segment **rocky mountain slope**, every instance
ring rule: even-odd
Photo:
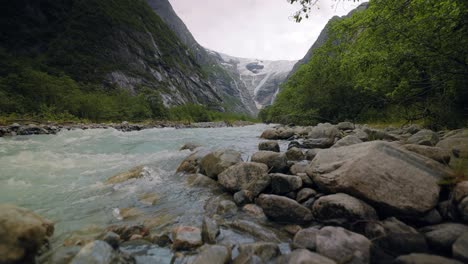
[[[259,109],[272,104],[280,88],[280,86],[285,80],[291,70],[296,63],[296,61],[292,61],[280,60],[276,61],[242,58],[235,57],[214,51],[209,51],[223,67],[234,75],[238,77],[241,82],[248,90],[251,96],[254,100],[258,109]]]

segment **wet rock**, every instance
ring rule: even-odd
[[[458,238],[452,246],[453,257],[465,263],[468,263],[468,232],[466,232]]]
[[[262,192],[265,188],[269,186],[271,179],[267,173],[268,167],[264,164],[252,162],[243,162],[229,168],[219,175],[218,182],[225,188],[229,191],[233,192],[237,192],[243,190],[247,190],[251,192],[255,196]]]
[[[435,255],[424,254],[418,253],[414,253],[412,254],[400,256],[392,263],[395,264],[462,264],[462,262],[444,257]]]
[[[242,210],[251,216],[256,217],[254,218],[262,219],[266,218],[266,215],[264,213],[262,208],[254,204],[247,204],[243,206]]]
[[[284,197],[275,195],[271,195],[261,194],[256,201],[257,205],[261,207],[267,217],[275,221],[294,223],[303,224],[301,223],[306,223],[312,220],[312,214],[310,210],[291,199]]]
[[[202,174],[191,174],[187,176],[187,181],[189,186],[194,187],[208,188],[212,190],[217,190],[221,188],[220,184],[217,181]]]
[[[462,181],[455,186],[450,203],[448,206],[451,211],[457,211],[451,214],[455,215],[465,222],[468,223],[468,181]]]
[[[290,167],[290,173],[293,175],[298,175],[300,173],[306,173],[306,170],[309,164],[309,162],[307,161],[303,161],[295,163]]]
[[[139,197],[139,201],[144,204],[147,205],[155,205],[159,199],[159,196],[155,193],[145,193]]]
[[[428,252],[428,247],[424,236],[413,228],[405,224],[397,219],[392,217],[380,222],[369,222],[366,227],[365,233],[368,238],[372,240],[374,244],[389,254],[396,256],[413,253],[423,253]]]
[[[315,139],[307,139],[303,141],[303,147],[309,149],[314,149],[318,148],[319,149],[323,149],[331,147],[335,142],[334,138],[319,138]]]
[[[173,243],[172,248],[175,250],[188,250],[196,248],[203,244],[201,231],[199,228],[188,226],[179,226],[172,229],[172,237]]]
[[[143,166],[139,166],[134,168],[129,171],[115,175],[111,177],[105,181],[105,184],[114,184],[121,183],[127,181],[131,179],[135,179],[140,178],[144,176],[144,168]]]
[[[87,244],[81,249],[71,262],[71,264],[101,264],[122,263],[129,263],[120,257],[113,249],[110,245],[103,241],[98,240]]]
[[[265,262],[259,257],[255,255],[251,255],[243,254],[242,255],[238,255],[233,261],[232,264],[264,264]]]
[[[452,246],[454,243],[463,233],[468,232],[468,226],[466,225],[455,223],[444,223],[439,225],[429,226],[420,229],[419,231],[423,233],[430,248],[436,252],[447,253],[451,252]]]
[[[260,137],[266,139],[278,139],[278,131],[274,129],[268,129],[264,131],[263,132]]]
[[[150,240],[152,243],[157,245],[160,247],[165,247],[172,243],[172,242],[168,234],[166,233],[161,233],[159,234],[152,234]]]
[[[309,199],[310,198],[314,197],[317,193],[316,191],[310,188],[303,188],[298,192],[296,200],[298,203],[302,203]]]
[[[226,150],[221,150],[210,153],[201,159],[200,164],[200,172],[205,175],[211,178],[217,179],[218,175],[233,165],[242,162],[241,153],[237,151],[228,149]]]
[[[255,197],[251,191],[246,190],[242,190],[238,192],[236,192],[233,196],[234,202],[239,206],[244,206],[242,205],[248,204],[253,202]]]
[[[311,178],[305,173],[298,173],[297,176],[299,176],[301,179],[303,183],[303,187],[313,187],[313,182]]]
[[[357,137],[353,135],[349,135],[337,141],[332,147],[332,148],[336,148],[340,147],[353,145],[356,144],[358,144],[364,142]]]
[[[297,148],[301,148],[302,147],[301,143],[295,140],[291,141],[290,141],[288,145],[288,149],[287,147],[288,150],[295,147]]]
[[[293,161],[298,161],[305,160],[305,156],[301,149],[294,147],[287,150],[286,155],[287,159]]]
[[[276,243],[262,242],[256,242],[258,243],[243,244],[238,247],[239,254],[238,258],[242,256],[258,256],[263,262],[267,262],[278,256],[279,256],[280,252],[278,245]],[[245,262],[236,262],[237,258],[234,261],[234,263],[247,263]],[[249,263],[251,262],[246,262]]]
[[[275,194],[284,194],[300,189],[302,186],[302,181],[300,177],[296,176],[288,175],[277,173],[273,174],[270,174],[272,192]]]
[[[229,224],[230,227],[246,233],[260,240],[267,242],[278,242],[280,241],[276,235],[272,232],[265,228],[253,222],[245,220],[236,220]]]
[[[208,217],[204,217],[203,219],[202,226],[202,237],[204,242],[207,243],[212,244],[216,243],[216,239],[220,232],[219,228],[216,222],[212,219]]]
[[[254,153],[251,158],[252,163],[253,162],[262,163],[267,165],[270,172],[275,173],[286,173],[289,169],[288,163],[285,155],[286,154],[269,151],[260,151],[255,153]]]
[[[112,232],[113,232],[119,235],[122,240],[125,241],[129,240],[133,235],[140,235],[144,237],[148,235],[149,234],[149,230],[145,227],[142,225],[131,225],[127,226],[123,225],[125,226],[111,226],[107,228],[107,231]]]
[[[424,225],[435,225],[441,223],[443,220],[441,215],[437,209],[433,209],[427,213],[423,216],[416,220]]]
[[[421,155],[422,155],[439,162],[444,164],[448,164],[450,161],[450,153],[447,151],[441,148],[428,146],[411,144],[410,144],[402,146],[407,150]]]
[[[117,234],[113,232],[108,232],[102,237],[102,241],[104,241],[109,244],[112,248],[116,249],[119,247],[121,240],[120,236]]]
[[[438,181],[451,174],[451,171],[439,163],[427,158],[417,155],[405,150],[401,150],[397,145],[381,141],[375,141],[334,149],[322,150],[311,163],[307,170],[307,174],[312,178],[314,183],[323,190],[330,193],[342,192],[364,200],[374,205],[376,209],[386,214],[407,215],[416,215],[425,213],[436,206],[439,196],[439,189]]]
[[[119,214],[122,219],[128,219],[135,218],[143,214],[143,210],[142,212],[140,209],[132,207],[133,208],[123,208],[119,209]]]
[[[54,224],[48,220],[26,209],[7,204],[0,204],[0,263],[14,263],[23,261],[24,263],[33,262],[35,256],[39,250],[48,244],[48,240],[52,235],[54,231]]]
[[[279,142],[273,141],[264,141],[259,143],[258,148],[261,151],[267,151],[280,152],[280,147],[278,143]]]
[[[368,221],[377,220],[378,218],[376,211],[366,203],[349,195],[342,193],[330,195],[320,197],[313,205],[312,212],[315,218],[325,223],[333,223],[341,225],[345,225],[352,224],[358,221]]]
[[[55,264],[69,264],[71,261],[78,253],[81,249],[81,247],[77,246],[73,246],[71,247],[62,247],[55,252],[52,257],[50,261],[50,263]]]
[[[232,201],[228,200],[224,200],[220,202],[217,209],[217,214],[225,216],[233,216],[237,211],[237,205]]]
[[[22,126],[16,131],[18,135],[35,135],[44,134],[48,134],[48,131],[41,127],[33,124],[29,124],[28,126]]]
[[[462,220],[466,223],[468,223],[468,197],[465,197],[458,205],[458,211],[460,215]]]
[[[285,231],[289,234],[294,236],[295,235],[302,229],[301,226],[293,224],[289,225],[285,225],[283,228],[284,232]]]
[[[292,245],[292,248],[307,249],[314,251],[316,250],[316,240],[319,229],[312,227],[308,228],[306,228],[299,231],[295,234]]]
[[[313,160],[318,153],[318,152],[322,150],[320,149],[309,149],[305,151],[305,154],[306,160],[310,160],[309,161]]]
[[[351,232],[341,227],[324,227],[317,232],[316,243],[316,252],[319,254],[334,260],[338,263],[361,264],[366,263],[370,263],[370,252],[371,242],[365,237],[359,234]]]
[[[188,150],[193,151],[197,148],[201,147],[201,145],[194,143],[188,142],[190,143],[186,143],[179,149],[180,151],[184,150]]]
[[[439,137],[437,133],[433,131],[425,129],[423,129],[418,132],[410,137],[407,141],[408,144],[413,144],[431,146],[435,146],[439,141]]]
[[[453,191],[452,200],[455,203],[460,203],[464,198],[468,196],[468,181],[461,181],[463,182],[459,182],[455,187]]]
[[[279,264],[336,264],[336,262],[331,259],[305,249],[299,249],[295,250],[289,254],[281,256],[276,263]]]
[[[200,163],[202,159],[203,158],[211,152],[207,149],[202,148],[197,150],[182,161],[176,171],[179,172],[194,173],[198,173],[200,169],[199,168]]]
[[[230,262],[231,258],[231,250],[225,246],[217,245],[206,245],[201,248],[199,253],[192,263],[193,264],[226,264]]]

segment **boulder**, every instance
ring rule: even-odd
[[[24,261],[24,263],[33,262],[35,256],[41,248],[48,244],[48,240],[52,235],[54,231],[54,224],[48,220],[24,208],[17,207],[13,205],[1,204],[0,207],[0,263],[15,263]]]
[[[368,135],[366,139],[370,141],[375,140],[396,141],[400,138],[390,133],[378,129],[366,128],[368,127],[364,128],[363,132]],[[357,137],[364,141],[367,141],[362,139],[361,139],[360,135],[358,135],[356,134]]]
[[[366,237],[372,240],[374,245],[385,251],[387,254],[391,254],[392,256],[396,256],[413,253],[423,253],[428,252],[428,247],[424,236],[412,227],[405,224],[397,219],[393,217],[380,222],[370,222],[366,225],[365,232]]]
[[[271,231],[253,222],[245,220],[236,220],[231,223],[228,225],[232,228],[248,234],[259,240],[267,242],[280,242],[280,241],[276,235]]]
[[[293,161],[300,161],[305,159],[305,156],[301,149],[294,147],[287,150],[286,155],[287,159]]]
[[[201,231],[199,228],[188,226],[180,226],[172,228],[172,237],[173,243],[172,248],[175,250],[188,250],[193,249],[199,247],[203,244]]]
[[[277,141],[264,141],[259,143],[258,148],[261,151],[267,151],[280,152],[280,147]]]
[[[319,149],[323,149],[331,147],[335,142],[335,139],[333,138],[314,138],[310,139],[307,139],[303,141],[302,146],[305,148],[310,149],[314,149],[318,148]]]
[[[398,256],[400,257],[396,258],[393,264],[462,264],[462,262],[456,261],[458,260],[450,259],[445,257],[434,255],[418,253],[413,253],[413,254]]]
[[[266,139],[270,139],[275,140],[273,139],[278,139],[278,131],[274,129],[268,129],[264,131],[263,132],[260,137]]]
[[[355,129],[352,134],[353,135],[359,139],[364,142],[369,140],[369,136],[364,130],[360,129]]]
[[[242,190],[246,190],[251,192],[254,197],[261,193],[265,188],[269,186],[271,181],[270,176],[266,173],[268,172],[268,168],[265,164],[252,162],[243,162],[230,167],[227,169],[218,176],[218,182],[226,189],[231,192],[237,192]]]
[[[353,135],[348,135],[341,139],[336,142],[332,147],[332,148],[336,148],[340,147],[353,145],[356,144],[358,144],[364,142],[357,137]]]
[[[315,197],[317,194],[318,193],[314,190],[310,188],[302,188],[297,194],[296,201],[300,203],[304,202],[310,198]]]
[[[267,262],[280,255],[280,251],[278,246],[276,243],[266,242],[256,242],[258,243],[243,244],[239,245],[238,249],[239,253],[239,257],[246,256],[258,256],[263,262]],[[233,262],[236,263],[236,260]]]
[[[300,224],[310,222],[312,219],[312,215],[311,211],[307,208],[301,205],[295,201],[286,197],[275,195],[271,195],[261,194],[256,201],[257,205],[261,207],[267,217],[275,221],[294,223]]]
[[[179,172],[194,173],[198,173],[199,171],[199,166],[201,159],[210,153],[209,149],[200,148],[183,160],[179,166],[176,171]]]
[[[458,238],[452,246],[453,257],[465,263],[468,263],[468,232],[466,232]]]
[[[220,173],[221,173],[231,166],[236,164],[242,162],[242,158],[240,152],[233,150],[228,149],[222,150],[212,152],[203,157],[200,161],[200,172],[208,177],[216,179]]]
[[[235,193],[234,193],[233,197],[234,201],[238,206],[242,206],[253,202],[255,198],[254,194],[251,191],[247,190],[242,190]]]
[[[456,212],[457,216],[463,220],[463,221],[468,223],[468,181],[462,181],[456,185],[453,191],[452,198],[449,206],[452,210],[456,210]]]
[[[331,193],[342,192],[366,201],[385,214],[392,214],[409,216],[422,214],[437,206],[440,188],[437,182],[451,174],[451,171],[439,163],[432,160],[399,148],[398,145],[381,141],[373,141],[350,146],[320,151],[308,167],[307,173],[321,190]]]
[[[376,211],[366,203],[349,195],[342,193],[330,195],[320,197],[313,205],[312,210],[315,219],[325,223],[334,223],[340,225],[351,225],[359,221],[370,221],[377,220],[378,218]]]
[[[316,249],[316,238],[319,231],[319,229],[313,227],[307,228],[299,230],[295,235],[293,239],[292,248],[299,249],[307,249],[313,251],[317,250]]]
[[[216,190],[221,189],[221,185],[215,180],[204,175],[199,173],[197,174],[193,174],[187,175],[187,182],[190,187],[194,187],[207,188],[214,190]]]
[[[217,214],[219,215],[226,216],[233,216],[237,211],[237,205],[232,201],[228,200],[224,200],[220,202],[217,208]]]
[[[231,251],[228,247],[220,245],[206,245],[201,248],[200,249],[200,253],[199,253],[191,264],[227,264],[230,262],[231,258]]]
[[[201,145],[194,143],[188,142],[190,143],[186,143],[179,149],[180,151],[184,150],[188,150],[193,151],[197,148],[201,147]]]
[[[468,223],[468,197],[466,197],[457,205],[458,213],[463,221],[466,223]]]
[[[70,246],[68,247],[62,247],[56,250],[50,260],[50,263],[55,264],[67,264],[71,263],[72,259],[76,256],[81,249],[81,247],[79,246]]]
[[[337,138],[341,137],[341,133],[339,129],[335,126],[328,123],[322,123],[312,128],[313,129],[309,132],[308,137],[311,139],[320,139],[325,138],[335,140],[333,139]]]
[[[282,174],[278,173],[274,173],[269,175],[271,179],[271,184],[272,192],[275,194],[286,194],[292,192],[301,188],[302,186],[302,181],[300,177],[296,176]]]
[[[425,129],[419,131],[406,140],[408,144],[413,144],[431,146],[435,146],[439,141],[439,137],[437,133],[431,130]]]
[[[221,233],[218,226],[216,222],[212,219],[208,217],[204,217],[203,219],[202,226],[202,238],[205,243],[214,244],[216,241],[217,236]]]
[[[262,163],[267,165],[270,172],[275,173],[286,173],[289,169],[289,168],[286,156],[284,153],[280,153],[269,151],[260,151],[255,153],[254,153],[251,158],[252,163],[253,162]]]
[[[97,240],[92,242],[85,245],[72,260],[70,263],[73,264],[102,264],[123,263],[131,263],[124,260],[115,250],[108,244],[106,242]]]
[[[306,173],[306,170],[309,164],[309,162],[307,161],[299,161],[301,162],[294,163],[290,168],[290,173],[293,175],[298,175],[300,173]]]
[[[264,213],[262,208],[254,204],[247,204],[243,206],[242,210],[249,215],[259,219],[263,219],[267,217],[266,216]]]
[[[419,231],[423,233],[430,248],[437,252],[443,253],[447,253],[451,252],[453,243],[464,233],[468,231],[468,226],[466,225],[455,223],[445,223],[437,225],[423,227]]]
[[[434,147],[421,145],[412,144],[408,144],[403,146],[406,150],[419,154],[439,162],[444,164],[448,164],[450,162],[450,158],[451,158],[450,154],[448,151],[438,147]]]
[[[318,152],[322,150],[320,149],[310,149],[306,150],[305,154],[306,160],[310,160],[309,161],[313,160],[318,153]]]
[[[279,264],[336,264],[336,262],[328,258],[318,254],[305,249],[297,249],[290,253],[291,254],[284,255],[279,258],[278,259],[276,263]]]
[[[349,122],[341,122],[336,125],[336,127],[340,130],[352,130],[356,127],[355,126],[353,123]]]
[[[135,179],[143,177],[145,172],[143,166],[138,166],[126,172],[120,173],[109,178],[105,181],[105,184],[114,184],[121,183],[127,181],[131,179]]]
[[[334,260],[338,263],[361,264],[370,263],[370,254],[371,242],[365,237],[359,234],[352,232],[340,227],[334,227],[328,226],[319,230],[316,237],[316,252],[319,254]]]

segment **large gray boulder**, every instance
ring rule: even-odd
[[[317,234],[316,239],[316,252],[319,254],[334,260],[338,263],[359,264],[363,264],[370,263],[370,255],[371,241],[359,234],[352,232],[340,227],[333,227],[330,226],[322,228]]]
[[[248,258],[254,256],[256,256],[260,258],[262,262],[259,263],[265,263],[280,255],[280,250],[278,244],[269,242],[256,242],[258,243],[242,244],[238,246],[239,255],[234,261],[234,263],[252,263],[250,262],[241,262],[237,259]]]
[[[242,158],[240,152],[233,150],[227,149],[225,150],[221,150],[212,152],[202,158],[200,162],[200,172],[205,175],[211,178],[215,178],[216,179],[219,174],[231,166],[236,164],[242,162]]]
[[[357,137],[353,135],[348,135],[341,139],[336,142],[332,147],[332,148],[336,148],[340,147],[353,145],[356,144],[362,143],[363,141]]]
[[[272,192],[275,194],[286,194],[297,190],[301,188],[302,186],[302,179],[298,176],[289,175],[277,173],[274,173],[269,175],[271,179],[271,184]]]
[[[207,149],[203,148],[200,148],[183,160],[179,166],[176,171],[178,172],[193,173],[199,173],[199,169],[200,161],[211,152]]]
[[[335,126],[328,123],[321,123],[314,127],[313,127],[311,131],[309,132],[308,137],[312,139],[327,138],[333,139],[341,137],[341,133],[339,129]]]
[[[200,229],[196,227],[186,226],[177,226],[172,229],[172,242],[173,240],[172,248],[175,250],[190,250],[199,247],[203,245],[202,237],[202,233]]]
[[[448,151],[438,147],[434,147],[421,145],[412,144],[408,144],[403,146],[405,149],[432,159],[439,162],[444,164],[448,164],[450,161],[451,157],[449,152]]]
[[[376,211],[366,203],[349,195],[342,193],[330,195],[320,197],[313,205],[312,212],[316,220],[326,223],[333,223],[341,225],[345,225],[352,224],[358,221],[370,221],[377,220],[378,218]]]
[[[268,172],[268,168],[265,164],[252,162],[243,162],[230,167],[220,174],[218,176],[218,182],[226,189],[231,192],[237,192],[242,190],[246,190],[251,192],[253,196],[256,196],[262,192],[265,188],[269,186],[271,181],[270,176],[266,173]]]
[[[431,146],[435,146],[439,141],[439,137],[437,133],[431,130],[425,129],[423,129],[418,132],[410,137],[407,141],[408,144],[413,144]]]
[[[414,253],[412,254],[399,256],[393,263],[394,264],[462,264],[462,262],[444,257],[440,256],[427,254],[418,253]]]
[[[42,247],[47,244],[48,240],[52,235],[54,231],[54,224],[48,220],[26,209],[7,204],[0,204],[0,263],[26,263],[33,262],[35,256]]]
[[[226,264],[230,262],[231,258],[231,249],[225,246],[219,245],[206,245],[201,248],[200,247],[200,252],[196,257],[192,263],[193,264],[208,264],[206,263],[215,264]]]
[[[267,151],[280,152],[280,147],[277,141],[264,141],[259,143],[258,148],[261,151]]]
[[[453,257],[465,263],[468,263],[468,232],[466,232],[458,238],[452,246],[452,249]]]
[[[439,196],[439,189],[438,181],[450,174],[450,170],[439,163],[432,160],[399,148],[398,145],[381,141],[373,141],[345,147],[320,151],[308,167],[307,173],[324,192],[335,193],[342,192],[361,199],[373,205],[376,209],[389,214],[406,215],[404,216],[423,214],[436,206]]]
[[[310,222],[312,219],[312,214],[310,210],[296,202],[296,201],[286,197],[276,195],[272,195],[262,194],[256,199],[256,204],[262,208],[266,216],[271,219],[275,221],[283,222],[296,223],[300,224]]]
[[[317,250],[316,249],[316,239],[318,232],[319,234],[319,229],[313,227],[307,228],[299,230],[295,235],[293,239],[292,248],[307,249],[313,251]]]
[[[298,161],[305,160],[305,156],[301,149],[300,149],[296,147],[291,147],[293,148],[288,149],[286,153],[286,156],[288,160],[293,161]]]
[[[305,249],[299,249],[295,250],[289,254],[281,256],[276,262],[276,264],[336,264],[336,262],[331,259]]]
[[[269,151],[261,151],[254,153],[251,158],[251,161],[254,162],[266,164],[268,167],[270,172],[275,173],[284,173],[288,172],[289,168],[286,156],[284,153],[280,153]]]
[[[444,223],[439,225],[427,226],[418,230],[423,233],[430,248],[438,252],[445,253],[450,253],[452,249],[452,246],[458,238],[466,232],[468,232],[468,226],[463,224],[455,223]]]
[[[97,240],[92,242],[85,245],[72,260],[70,263],[73,264],[101,264],[126,263],[130,263],[132,262],[127,262],[107,243],[103,241]]]

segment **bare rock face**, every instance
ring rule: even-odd
[[[294,223],[300,224],[310,222],[312,219],[312,214],[310,210],[296,202],[296,201],[286,197],[275,195],[270,195],[262,194],[256,201],[257,205],[261,207],[267,217],[275,221]]]
[[[377,210],[386,214],[392,214],[408,216],[422,214],[430,210],[436,206],[439,196],[439,190],[438,181],[451,174],[451,171],[438,162],[432,160],[401,149],[395,144],[379,141],[373,141],[345,147],[320,151],[308,167],[307,173],[324,192],[335,193],[342,192],[363,200],[374,206]]]
[[[14,263],[22,261],[26,263],[34,262],[34,258],[37,253],[47,242],[54,232],[54,224],[48,220],[26,209],[14,206],[15,205],[2,204],[0,207],[0,263]]]

